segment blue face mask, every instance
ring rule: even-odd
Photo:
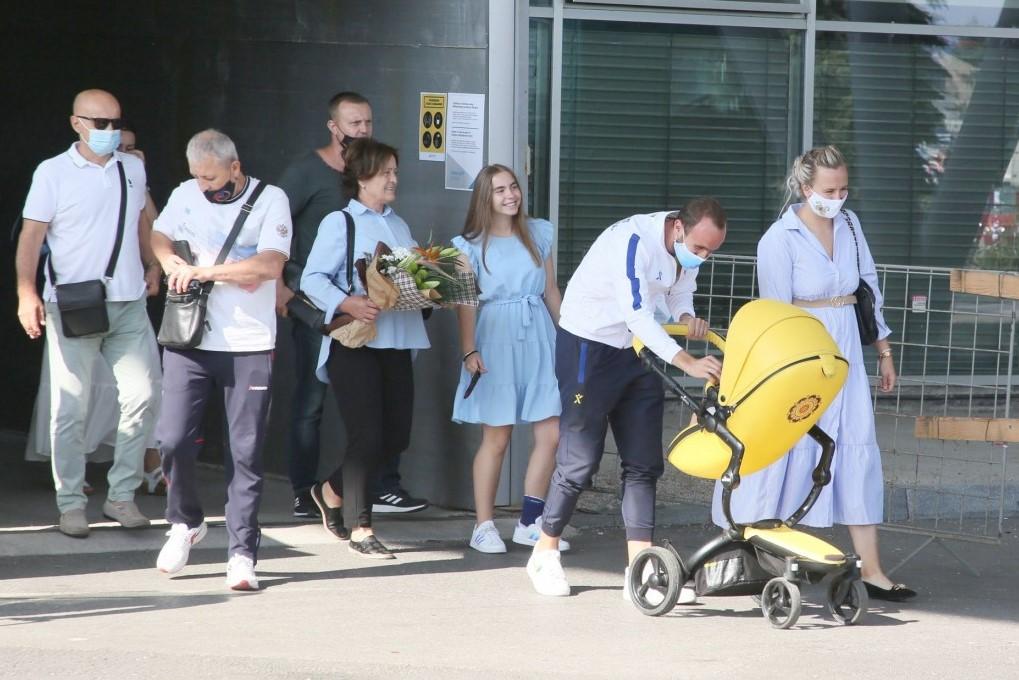
[[[87,144],[91,151],[99,156],[103,156],[111,154],[120,144],[121,134],[121,130],[100,130],[92,129],[89,133]]]
[[[683,242],[676,241],[674,246],[675,256],[680,265],[685,269],[696,269],[704,263],[706,259],[699,256],[690,251]]]

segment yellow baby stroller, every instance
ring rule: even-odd
[[[691,397],[638,339],[633,347],[648,368],[658,374],[670,390],[696,414],[696,420],[676,435],[666,452],[669,462],[689,475],[722,481],[722,509],[730,527],[684,560],[669,542],[639,552],[630,568],[627,586],[634,604],[645,615],[658,616],[673,610],[683,584],[694,578],[700,586],[714,580],[718,594],[760,594],[761,611],[774,627],[789,628],[797,622],[801,607],[800,585],[825,583],[829,613],[842,624],[856,624],[866,612],[868,597],[859,573],[859,559],[814,536],[793,528],[812,506],[829,480],[835,442],[815,424],[847,380],[848,363],[820,320],[795,306],[771,300],[755,300],[743,306],[733,318],[726,338],[710,332],[707,340],[725,354],[719,386],[709,385],[702,400]],[[822,454],[813,474],[813,486],[803,504],[787,519],[768,519],[743,526],[732,519],[730,500],[742,477],[760,470],[782,457],[806,433],[822,446]],[[685,325],[665,325],[669,335],[685,336]]]

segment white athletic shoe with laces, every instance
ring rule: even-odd
[[[499,535],[498,531],[491,519],[475,526],[469,543],[470,547],[480,552],[488,554],[497,554],[506,553],[507,549],[505,544]]]
[[[239,554],[235,554],[231,556],[227,565],[226,584],[229,589],[240,591],[255,591],[259,590],[259,583],[254,570],[254,563],[252,559],[246,556]]]
[[[185,523],[174,523],[166,534],[169,537],[158,555],[156,567],[162,572],[169,574],[174,574],[180,571],[187,563],[192,546],[201,541],[207,533],[207,526],[204,521],[197,527],[189,529]]]
[[[559,551],[553,550],[543,550],[541,551],[534,551],[528,561],[526,569],[534,588],[539,594],[549,596],[566,596],[570,595],[571,590],[564,571],[561,565],[561,556]]]
[[[516,523],[512,539],[514,543],[527,546],[534,546],[537,542],[540,536],[542,519],[540,516],[535,522],[527,526],[523,525],[519,521]],[[570,543],[566,540],[560,537],[559,546],[559,551],[564,552],[570,550]]]

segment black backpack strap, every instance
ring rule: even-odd
[[[354,247],[355,231],[355,226],[353,216],[345,209],[341,211],[345,217],[346,225],[347,248],[346,253],[347,287],[346,293],[349,295],[353,294]]]
[[[214,264],[219,265],[223,263],[239,235],[239,234],[252,210],[255,203],[266,185],[264,182],[260,182],[255,188],[246,202],[243,204],[230,233],[217,257]]]

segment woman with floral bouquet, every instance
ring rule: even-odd
[[[312,487],[312,497],[321,510],[324,528],[341,540],[350,539],[349,550],[361,556],[377,559],[393,559],[393,554],[375,537],[372,527],[372,498],[368,487],[377,466],[409,446],[414,394],[411,351],[430,347],[420,310],[383,311],[367,296],[359,275],[347,276],[347,248],[357,256],[373,253],[380,242],[392,249],[417,246],[406,223],[388,206],[396,198],[398,157],[396,149],[367,137],[354,140],[345,153],[344,185],[353,197],[344,211],[332,212],[322,222],[301,279],[301,288],[317,306],[325,311],[327,325],[333,317],[345,313],[357,320],[375,324],[375,338],[356,348],[349,348],[324,336],[318,363],[318,379],[331,384],[347,434],[347,448],[342,464],[329,479]],[[354,243],[347,243],[346,213],[353,217]]]
[[[534,545],[554,464],[561,407],[554,367],[554,341],[561,299],[551,258],[554,225],[544,220],[526,218],[520,186],[512,170],[499,164],[484,167],[477,177],[462,235],[451,242],[468,257],[480,285],[480,307],[458,306],[457,311],[463,356],[461,376],[453,407],[454,422],[482,424],[482,441],[474,459],[473,470],[476,522],[469,545],[482,553],[504,553],[507,549],[492,520],[495,498],[503,459],[515,423],[533,422],[534,443],[525,478],[522,512],[512,537],[515,544]],[[561,541],[560,550],[569,548]]]

